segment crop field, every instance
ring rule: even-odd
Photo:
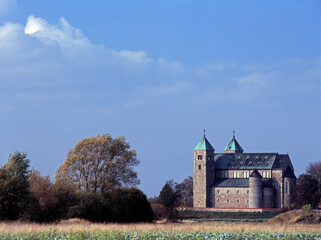
[[[258,239],[263,240],[300,240],[304,239],[309,240],[321,240],[321,234],[309,233],[218,233],[196,232],[177,232],[173,233],[163,232],[99,232],[97,233],[85,232],[65,233],[51,232],[44,232],[40,233],[32,233],[12,234],[8,235],[4,234],[0,234],[0,239],[29,240],[51,239],[60,240],[69,239],[80,240],[84,239],[99,240],[107,239],[114,240],[122,240],[124,239],[129,240],[133,240],[168,239],[178,240],[187,239],[191,239],[191,240],[195,239],[232,240],[236,239],[238,240],[242,239],[247,240],[254,240]]]
[[[39,224],[12,222],[13,223],[0,223],[0,239],[24,240],[31,239],[31,240],[50,239],[62,240],[64,239],[75,240],[90,239],[94,240],[113,239],[141,240],[148,239],[207,239],[226,240],[239,239],[250,240],[254,239],[269,240],[279,240],[283,239],[288,240],[300,240],[304,239],[309,240],[321,240],[321,224],[278,224],[256,223],[219,223],[215,222],[207,223],[175,223],[153,224],[99,224],[91,223],[81,220],[75,220],[73,221],[68,221],[55,224]]]

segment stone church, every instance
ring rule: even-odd
[[[296,180],[294,169],[288,154],[268,153],[244,153],[233,132],[233,138],[225,148],[223,153],[216,153],[214,148],[207,139],[204,132],[204,136],[194,149],[194,163],[193,202],[193,207],[232,208],[290,208],[293,197],[293,192]]]

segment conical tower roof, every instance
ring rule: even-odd
[[[225,146],[224,152],[227,153],[243,153],[243,150],[239,143],[237,141],[234,135],[233,134],[233,138],[232,139],[226,147]]]
[[[195,150],[202,150],[215,151],[214,147],[212,146],[205,136],[204,134],[204,136],[196,146],[194,149]]]
[[[257,169],[255,169],[250,175],[249,177],[262,178],[261,174],[259,173]]]

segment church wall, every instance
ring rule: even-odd
[[[294,190],[296,179],[294,178],[284,178],[284,207],[287,208],[291,208],[291,205],[293,201]]]
[[[216,173],[216,178],[249,178],[249,175],[255,170],[217,170]],[[272,174],[272,171],[270,170],[258,170],[258,171],[264,179],[265,178],[271,178]]]
[[[249,198],[249,188],[228,187],[216,187],[212,189],[212,195],[214,192],[215,202],[215,207],[222,208],[248,208],[249,206],[249,202],[248,204]]]
[[[283,186],[282,181],[283,171],[281,170],[272,170],[272,175],[273,183],[275,191],[275,208],[282,208],[283,206],[283,202],[282,204],[283,198],[282,194],[283,192]]]
[[[274,189],[272,188],[264,188],[263,191],[263,207],[266,208],[274,208]]]

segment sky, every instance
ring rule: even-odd
[[[321,161],[321,17],[321,2],[316,0],[257,1],[253,0],[225,1],[160,0],[156,1],[64,0],[49,1],[39,0],[0,0],[0,166],[6,162],[9,154],[18,151],[27,152],[31,166],[53,179],[56,170],[64,161],[68,150],[73,148],[83,138],[109,133],[112,137],[125,136],[126,140],[137,153],[140,164],[136,169],[141,182],[139,187],[149,197],[158,195],[165,182],[170,179],[180,182],[193,174],[193,149],[203,136],[203,129],[206,129],[206,136],[218,153],[223,151],[235,132],[236,138],[245,152],[276,152],[289,154],[297,176],[304,173],[309,162]]]

